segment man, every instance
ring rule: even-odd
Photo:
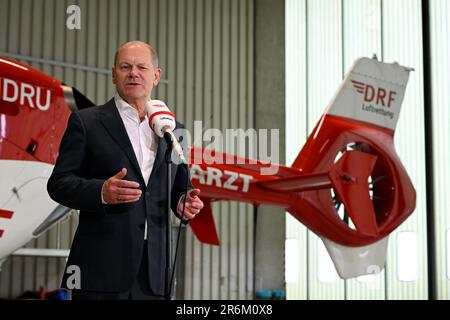
[[[61,286],[72,290],[72,299],[160,299],[164,297],[165,270],[167,261],[165,235],[167,215],[166,203],[167,199],[166,163],[163,157],[167,148],[166,142],[156,136],[149,127],[145,106],[150,99],[152,90],[159,82],[161,73],[156,52],[150,45],[139,41],[131,41],[120,46],[116,53],[111,77],[118,93],[104,105],[85,109],[71,114],[66,131],[60,145],[59,156],[47,186],[51,198],[68,207],[80,210],[79,223],[73,242]],[[186,166],[172,164],[172,177],[171,208],[180,218],[186,189],[190,189],[187,195],[183,220],[193,219],[204,205],[198,197],[200,190],[191,188]]]

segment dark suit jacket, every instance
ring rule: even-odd
[[[165,233],[166,227],[166,171],[167,165],[163,158],[167,147],[166,142],[160,138],[156,157],[149,181],[146,188],[135,154],[124,125],[113,99],[104,105],[85,109],[71,114],[66,131],[60,145],[59,155],[47,186],[49,194],[53,200],[68,207],[80,210],[79,223],[72,245],[64,276],[62,280],[62,287],[67,288],[67,278],[73,274],[66,271],[69,266],[74,265],[79,268],[81,275],[81,290],[116,292],[129,290],[140,266],[144,243],[144,226],[146,217],[148,224],[148,253],[150,286],[154,294],[164,294],[164,272],[166,265],[165,249],[166,243]],[[123,167],[127,167],[127,174],[124,179],[138,182],[142,191],[141,199],[133,204],[113,205],[104,205],[101,201],[101,189],[105,180],[119,172]],[[187,168],[172,163],[172,181],[171,206],[174,213],[180,197],[186,190]],[[188,189],[193,187],[188,181]]]

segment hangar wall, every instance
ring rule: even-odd
[[[411,74],[395,136],[396,149],[415,186],[417,193],[416,209],[408,220],[397,230],[392,233],[389,244],[386,268],[380,274],[345,281],[339,279],[329,258],[319,239],[291,217],[287,217],[287,265],[297,266],[286,271],[287,297],[293,299],[423,299],[432,298],[449,299],[449,241],[448,162],[449,117],[448,74],[449,35],[448,22],[450,7],[447,1],[395,0],[287,0],[286,5],[286,128],[287,145],[303,145],[312,129],[336,90],[339,83],[356,58],[376,54],[380,60],[388,62],[395,61],[415,69]],[[298,150],[285,150],[288,165],[294,160]],[[423,45],[430,37],[430,60],[424,59],[427,48]],[[422,24],[425,12],[430,11],[430,26]],[[432,90],[431,101],[426,101],[425,90],[429,86]],[[427,64],[431,64],[431,78],[428,78]],[[433,186],[433,193],[429,194],[429,184]],[[432,141],[427,131],[430,127],[432,134]],[[431,140],[433,149],[427,148]],[[432,116],[429,120],[430,109]]]
[[[425,202],[426,194],[424,120],[421,6],[421,0],[286,0],[286,144],[300,147],[286,150],[287,163],[292,162],[352,61],[359,55],[372,56],[373,52],[386,61],[396,60],[417,70],[411,76],[395,141],[401,158],[412,178],[418,192],[417,208],[413,215],[391,239],[387,269],[374,278],[346,281],[338,280],[317,238],[291,217],[287,217],[287,272],[286,277],[288,298],[309,299],[423,299],[429,297],[427,284],[426,215],[435,215],[434,225],[436,265],[435,269],[437,297],[443,299],[450,298],[449,227],[448,172],[449,140],[448,45],[450,7],[446,0],[430,1],[431,37],[433,163],[434,211],[428,213]],[[114,91],[109,72],[115,48],[123,41],[134,38],[150,41],[159,51],[164,80],[153,96],[166,100],[175,111],[179,119],[191,129],[194,120],[202,119],[206,128],[254,127],[253,74],[254,0],[150,0],[106,1],[0,0],[0,54],[9,54],[76,87],[94,101],[100,103],[111,97]],[[212,205],[222,244],[220,248],[201,245],[187,228],[184,258],[178,261],[183,299],[243,299],[252,297],[253,283],[254,218],[253,207],[232,202]],[[15,256],[4,263],[0,278],[0,298],[14,298],[26,290],[37,290],[41,286],[49,290],[59,286],[64,258],[21,257]],[[76,213],[71,218],[30,243],[26,247],[55,248],[69,248],[77,220]],[[416,242],[406,259],[413,265],[410,279],[399,280],[398,251],[403,236]],[[68,30],[65,25],[67,16],[66,9],[72,3],[81,7],[81,30]]]
[[[450,30],[449,20],[450,16],[450,2],[443,0],[430,2],[430,32],[431,94],[432,118],[431,123],[433,159],[433,183],[434,223],[433,227],[435,231],[434,242],[436,246],[434,250],[435,260],[434,276],[436,295],[437,299],[450,299],[450,199],[448,195],[450,188],[450,167],[448,159],[450,158],[450,93],[449,89],[450,77],[450,64],[449,60],[450,52],[450,44],[449,40]]]
[[[103,103],[115,93],[110,78],[110,70],[115,50],[124,41],[136,39],[150,42],[158,51],[164,80],[154,92],[154,97],[164,100],[175,112],[178,118],[192,132],[195,120],[202,120],[202,129],[254,128],[254,72],[253,68],[254,28],[253,14],[254,0],[129,0],[125,1],[87,0],[72,1],[40,0],[0,0],[0,54],[16,58],[75,87],[96,103]],[[185,237],[184,261],[178,261],[180,279],[184,279],[178,297],[188,299],[247,299],[253,297],[253,269],[254,231],[253,206],[231,202],[213,204],[214,216],[219,227],[220,248],[199,244],[188,228]],[[48,291],[58,287],[65,258],[17,257],[6,260],[0,273],[0,298],[13,298],[27,290],[38,290],[41,286]],[[26,247],[49,248],[69,248],[77,222],[77,215],[29,243]],[[81,8],[81,29],[70,30],[66,27],[67,7],[74,4]]]

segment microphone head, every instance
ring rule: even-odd
[[[145,106],[149,119],[149,123],[150,127],[159,137],[163,137],[165,132],[168,130],[173,131],[176,125],[175,119],[175,115],[172,113],[164,102],[160,100],[152,100],[147,102]]]

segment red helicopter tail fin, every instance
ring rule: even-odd
[[[204,205],[203,209],[201,210],[201,214],[197,215],[196,218],[190,221],[190,225],[193,232],[199,241],[206,244],[219,245],[219,241],[212,211],[211,206],[210,200],[203,199]]]
[[[296,168],[301,168],[305,157],[303,150],[308,149],[308,145],[311,145],[323,127],[333,121],[337,121],[340,123],[351,123],[357,126],[365,126],[386,132],[393,137],[397,125],[404,96],[410,72],[412,68],[402,66],[397,63],[384,63],[375,59],[361,58],[356,60],[351,69],[347,74],[309,138],[306,145],[297,157],[292,166]],[[324,155],[323,150],[316,150],[319,154]],[[340,136],[329,136],[330,139],[336,139]],[[340,132],[346,128],[339,126]]]
[[[411,69],[395,63],[384,63],[375,59],[361,58],[356,61],[344,80],[294,162],[293,167],[299,171],[300,177],[291,179],[289,189],[293,191],[295,179],[299,180],[304,176],[317,178],[318,190],[305,191],[301,196],[307,201],[294,203],[288,209],[295,217],[321,237],[328,239],[340,245],[355,247],[365,246],[379,241],[399,226],[414,211],[416,193],[409,177],[394,147],[394,134],[397,124]],[[331,181],[328,188],[327,182],[322,173],[329,173]],[[273,181],[266,184],[281,186],[282,181]],[[346,176],[359,181],[346,182],[342,178]]]

